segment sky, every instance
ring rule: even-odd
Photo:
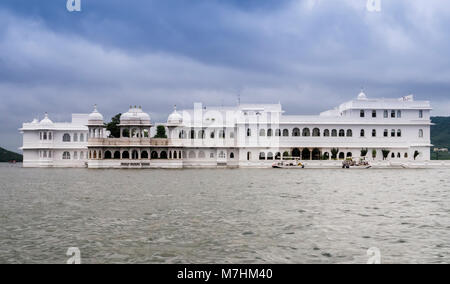
[[[29,122],[36,118],[42,119],[46,111],[53,121],[70,121],[71,113],[90,113],[95,103],[107,121],[117,113],[128,111],[129,105],[141,105],[151,116],[153,122],[165,122],[175,104],[179,109],[192,107],[194,102],[201,102],[205,105],[228,106],[236,104],[239,95],[242,103],[281,103],[287,114],[316,114],[356,97],[362,87],[368,97],[396,98],[410,94],[421,100],[430,100],[434,108],[433,115],[450,115],[450,0],[370,0],[381,2],[380,12],[367,9],[367,0],[97,0],[81,0],[81,12],[69,12],[66,7],[67,0],[1,0],[0,5],[0,131],[0,146],[17,152],[23,138],[18,130],[24,122]]]

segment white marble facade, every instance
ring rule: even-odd
[[[149,115],[143,111],[141,107],[130,107],[129,111],[122,115],[120,125],[121,130],[119,138],[108,138],[109,134],[104,127],[103,116],[95,109],[90,115],[73,115],[72,123],[53,123],[47,116],[40,122],[36,120],[31,123],[25,123],[21,129],[24,139],[23,147],[25,167],[81,167],[86,166],[90,168],[169,168],[202,167],[268,167],[277,160],[296,158],[308,162],[342,160],[350,157],[360,159],[362,149],[368,149],[366,159],[370,161],[412,162],[429,160],[431,144],[430,137],[430,115],[431,107],[429,101],[415,101],[412,95],[396,99],[369,99],[362,91],[356,99],[343,104],[336,108],[314,116],[285,115],[280,104],[241,104],[235,107],[205,107],[200,104],[195,104],[194,109],[179,111],[175,110],[169,115],[167,123],[163,124],[166,128],[167,139],[150,138],[152,124]],[[383,150],[389,150],[388,158],[383,158]],[[332,149],[339,150],[334,157]]]

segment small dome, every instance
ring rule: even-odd
[[[181,114],[178,113],[175,105],[174,110],[169,116],[168,119],[168,123],[171,124],[177,124],[182,123],[183,120]]]
[[[90,122],[98,122],[103,123],[103,118],[102,114],[98,112],[97,107],[97,105],[94,106],[94,110],[90,115],[89,113],[88,120]]]
[[[134,107],[130,106],[130,108],[127,112],[122,114],[120,118],[120,123],[123,124],[150,124],[150,118],[149,114],[145,113],[140,106],[138,107],[134,106]]]
[[[361,91],[358,96],[358,100],[367,100],[367,98],[366,94],[362,91]]]
[[[43,118],[40,122],[41,125],[46,125],[53,124],[53,123],[49,118],[47,113],[45,113],[45,115],[44,120]]]

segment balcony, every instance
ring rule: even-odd
[[[103,146],[118,146],[116,147],[125,146],[168,146],[170,142],[170,139],[158,138],[89,138],[88,143],[88,147]]]

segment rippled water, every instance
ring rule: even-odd
[[[68,247],[80,247],[82,263],[366,263],[366,249],[374,247],[380,248],[383,263],[450,263],[450,170],[274,170],[270,169],[136,170],[38,169],[28,169],[2,164],[0,168],[0,263],[64,263],[67,259],[66,252]]]

